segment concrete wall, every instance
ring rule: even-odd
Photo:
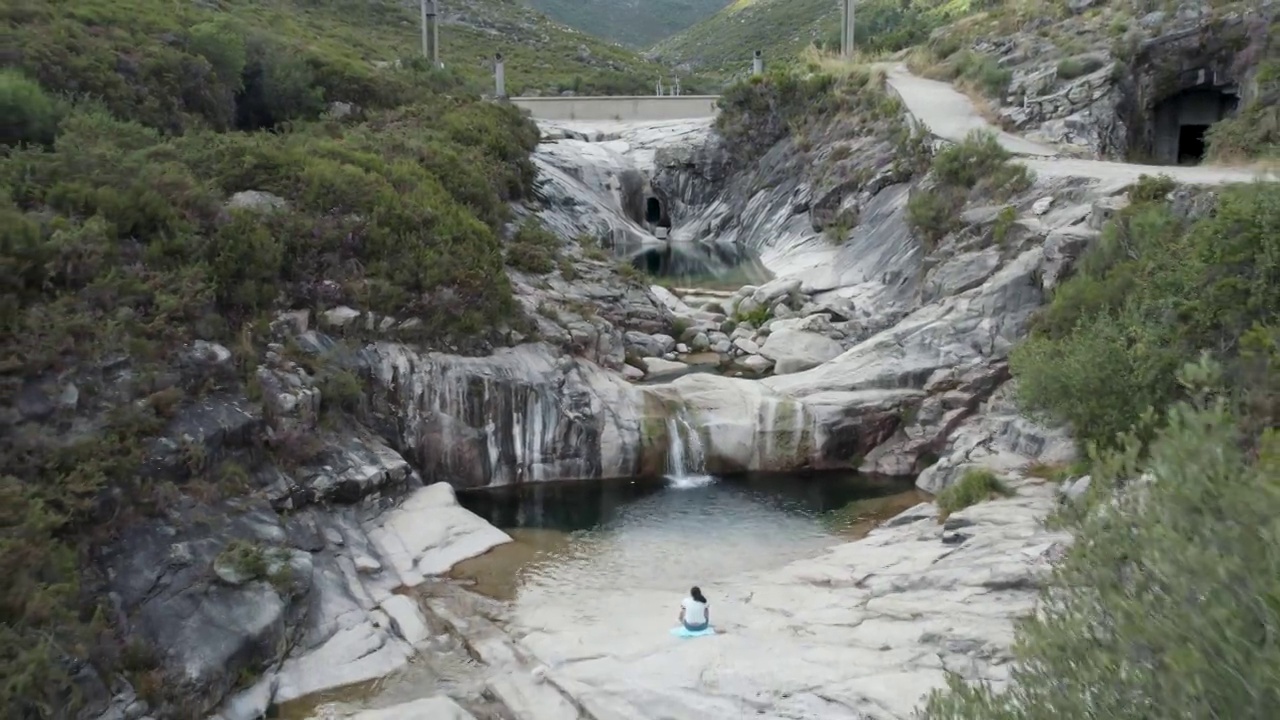
[[[521,97],[511,98],[511,102],[521,108],[529,111],[534,119],[550,120],[625,121],[652,121],[706,118],[714,117],[718,112],[716,106],[719,96],[699,95],[671,96],[589,96],[567,97]]]

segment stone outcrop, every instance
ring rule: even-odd
[[[1249,102],[1269,25],[1274,24],[1275,4],[1269,1],[1258,4],[1243,3],[1218,9],[1204,3],[1184,5],[1175,12],[1155,10],[1135,19],[1114,8],[1105,7],[1061,21],[1053,33],[1044,34],[1042,23],[1031,23],[1020,33],[977,41],[973,50],[992,56],[1013,74],[999,117],[1008,129],[1024,132],[1033,139],[1076,150],[1083,155],[1113,159],[1152,159],[1164,165],[1177,161],[1160,142],[1161,104],[1190,89],[1228,93],[1240,107]],[[1070,45],[1071,55],[1061,49]]]

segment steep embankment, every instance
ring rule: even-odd
[[[555,20],[595,36],[612,40],[634,48],[647,47],[658,41],[675,34],[720,10],[733,0],[528,0],[530,5]]]

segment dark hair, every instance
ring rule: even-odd
[[[695,586],[691,589],[690,594],[694,600],[700,603],[707,604],[707,602],[700,589],[700,588]]]

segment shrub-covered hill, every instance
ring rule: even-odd
[[[323,309],[345,304],[402,318],[404,338],[431,347],[480,352],[523,325],[504,267],[512,253],[504,238],[510,204],[532,191],[536,128],[512,107],[482,101],[467,90],[488,80],[478,58],[492,51],[480,12],[454,10],[441,39],[448,72],[396,59],[413,51],[418,32],[409,7],[365,0],[174,2],[167,0],[15,0],[0,8],[0,262],[0,577],[0,715],[17,719],[74,717],[82,699],[72,678],[126,676],[142,693],[152,666],[126,643],[94,568],[93,553],[134,522],[196,492],[207,503],[245,490],[244,475],[214,476],[192,446],[167,449],[165,473],[143,465],[176,415],[212,396],[255,399],[255,369],[267,351],[266,324],[282,308]],[[529,23],[522,34],[505,34],[514,84],[553,90],[580,77],[582,88],[603,90],[652,81],[633,55],[551,26],[524,9],[501,22]],[[214,372],[199,358],[229,348],[232,357]],[[501,9],[504,4],[475,2],[469,8]],[[267,440],[262,452],[285,453]]]
[[[203,22],[234,24],[269,31],[283,50],[323,73],[328,99],[358,102],[374,67],[421,55],[419,10],[417,0],[218,0],[174,3],[163,0],[10,0],[0,10],[1,63],[21,66],[48,82],[71,91],[114,98],[123,93],[136,94],[143,85],[167,91],[152,102],[174,97],[197,102],[201,87],[213,86],[209,78],[180,63],[191,46],[190,29]],[[606,94],[648,92],[656,79],[669,71],[626,49],[557,24],[525,6],[510,0],[452,0],[441,4],[440,54],[450,73],[465,79],[473,90],[488,91],[492,88],[492,56],[499,51],[506,57],[507,91],[513,94],[548,94],[566,91]]]
[[[658,58],[670,63],[716,74],[738,75],[750,68],[751,50],[762,49],[768,62],[784,62],[795,57],[810,44],[832,49],[839,47],[841,13],[839,0],[736,0],[716,14],[657,45],[655,52]],[[930,32],[955,18],[970,12],[971,2],[951,0],[867,0],[856,4],[855,43],[858,49],[867,52],[895,51],[925,41]]]
[[[685,29],[729,4],[733,0],[528,0],[530,5],[554,19],[597,36],[610,39],[632,47],[645,47]]]

